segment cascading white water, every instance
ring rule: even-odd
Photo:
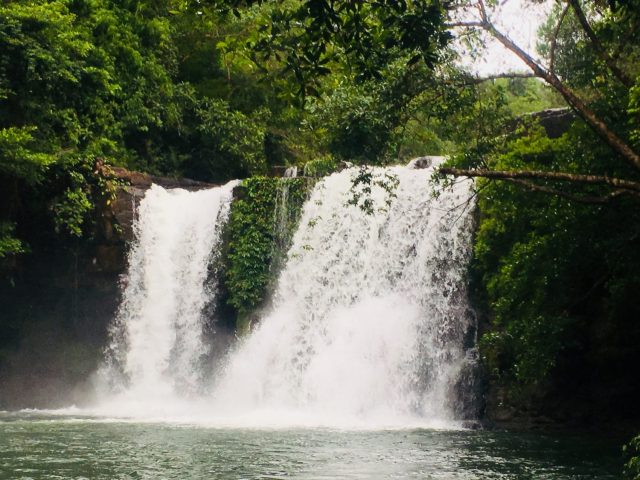
[[[150,188],[140,203],[134,225],[135,241],[129,255],[129,267],[121,305],[115,322],[111,330],[111,342],[107,354],[107,364],[101,373],[113,385],[120,388],[119,397],[125,397],[148,409],[150,403],[165,402],[179,391],[181,396],[197,394],[203,372],[200,364],[208,352],[208,346],[203,340],[203,308],[213,300],[214,286],[208,281],[210,264],[220,237],[220,227],[227,217],[233,188],[238,182],[231,182],[225,186],[192,192],[180,189],[167,190],[155,185]]]
[[[470,254],[472,228],[471,181],[463,181],[433,197],[430,189],[434,165],[425,169],[402,167],[371,170],[370,195],[361,196],[358,206],[349,203],[367,184],[353,190],[353,179],[364,172],[354,167],[320,180],[307,201],[273,300],[273,305],[247,337],[239,341],[216,372],[211,391],[185,397],[184,392],[198,392],[198,385],[208,385],[198,364],[208,349],[202,338],[202,309],[212,293],[206,287],[207,267],[219,235],[219,225],[228,212],[232,186],[193,193],[152,188],[141,204],[136,228],[137,242],[130,255],[129,280],[113,335],[112,357],[128,380],[125,392],[102,403],[99,414],[214,424],[221,426],[268,426],[317,425],[351,427],[442,425],[454,420],[467,358],[465,342],[476,326],[467,302],[465,273]],[[276,214],[274,236],[283,220]]]
[[[371,195],[373,214],[366,214],[360,207],[347,204],[353,196],[352,180],[359,170],[353,168],[333,175],[318,183],[307,203],[284,270],[280,277],[273,309],[228,358],[228,363],[214,390],[212,410],[256,423],[280,424],[367,425],[413,424],[417,421],[447,421],[453,419],[457,383],[465,361],[464,337],[475,327],[466,299],[465,273],[470,253],[472,225],[469,202],[471,182],[464,181],[434,198],[430,193],[429,179],[434,167],[420,170],[399,167],[374,170]],[[399,181],[394,199],[376,182],[394,177]]]

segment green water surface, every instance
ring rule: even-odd
[[[206,428],[190,425],[104,421],[77,418],[0,413],[0,479],[321,479],[618,479],[620,469],[620,453],[615,443],[592,437],[491,431],[436,430],[350,431],[324,429],[260,430]]]

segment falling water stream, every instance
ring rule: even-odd
[[[129,254],[129,268],[120,308],[110,332],[111,341],[108,347],[106,361],[98,376],[102,404],[114,407],[122,414],[134,416],[151,411],[165,410],[178,402],[199,396],[206,372],[203,360],[208,356],[209,348],[204,339],[204,331],[207,325],[205,310],[216,294],[215,280],[209,269],[219,247],[221,227],[227,219],[233,188],[238,182],[230,182],[226,186],[192,192],[180,189],[169,190],[153,185],[140,203],[134,225],[135,241]]]
[[[351,425],[370,426],[442,424],[456,420],[461,388],[460,371],[467,366],[470,352],[465,349],[465,338],[476,328],[467,302],[465,274],[472,231],[471,209],[464,201],[470,197],[470,182],[464,182],[435,198],[428,192],[431,169],[417,170],[402,167],[372,170],[371,213],[348,203],[353,198],[352,181],[360,170],[350,169],[330,176],[316,186],[306,204],[275,294],[273,307],[228,358],[228,364],[212,393],[217,410],[238,414],[258,412],[272,421],[335,426]],[[390,182],[391,192],[376,183]]]

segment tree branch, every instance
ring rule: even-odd
[[[505,181],[523,186],[524,187],[531,191],[549,194],[580,203],[595,204],[601,204],[606,203],[624,194],[631,194],[632,192],[628,190],[619,189],[603,196],[597,196],[575,195],[560,190],[545,186],[536,184],[530,181],[512,178],[505,179]]]
[[[568,0],[568,2],[571,6],[583,29],[589,38],[597,54],[605,63],[614,75],[625,87],[630,88],[634,85],[634,81],[626,73],[621,70],[611,56],[607,52],[591,27],[580,5],[579,0]]]
[[[462,21],[458,22],[445,23],[445,28],[483,28],[484,26],[485,25],[481,22],[467,21]]]
[[[511,180],[515,179],[518,180],[531,179],[561,181],[573,183],[589,184],[594,185],[606,185],[614,188],[618,190],[624,190],[640,196],[640,182],[633,181],[612,177],[593,175],[578,174],[562,172],[534,171],[525,170],[503,171],[497,171],[485,169],[465,169],[447,167],[439,169],[439,173],[446,175],[489,178],[490,179]]]
[[[563,10],[553,32],[550,49],[550,56],[549,71],[555,74],[555,54],[557,43],[557,38],[562,24],[570,6],[568,2]]]
[[[529,73],[503,73],[501,74],[492,75],[484,77],[473,77],[468,79],[468,84],[479,84],[488,81],[499,79],[529,78],[538,78],[535,74]]]
[[[517,55],[533,71],[535,75],[543,79],[561,94],[565,100],[587,124],[599,134],[609,146],[617,152],[636,169],[640,171],[640,156],[602,120],[570,89],[554,74],[544,68],[527,53],[493,25],[488,18],[483,0],[477,0],[483,27],[488,32],[508,49]]]

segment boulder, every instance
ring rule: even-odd
[[[567,132],[576,117],[575,113],[570,108],[554,108],[552,109],[547,109],[522,116],[521,119],[532,118],[537,120],[540,125],[544,128],[548,137],[553,139],[558,138]]]
[[[413,159],[409,162],[407,166],[414,169],[425,169],[431,167],[435,163],[439,163],[445,158],[441,156],[422,156]]]

